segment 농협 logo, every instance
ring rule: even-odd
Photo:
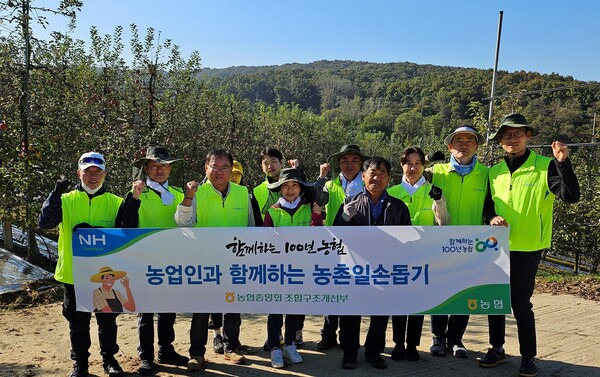
[[[474,240],[476,241],[475,246],[475,250],[478,252],[483,252],[488,248],[496,250],[494,251],[498,251],[497,247],[498,243],[497,239],[494,237],[490,237],[486,240],[485,241],[481,241],[478,239]]]
[[[226,292],[225,300],[227,303],[231,303],[235,301],[235,296],[234,292]]]
[[[468,299],[468,309],[471,310],[476,310],[477,308],[477,299]]]

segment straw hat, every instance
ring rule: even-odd
[[[100,268],[98,273],[91,276],[90,279],[91,282],[100,283],[102,283],[102,278],[103,276],[108,274],[113,275],[115,280],[121,279],[122,278],[127,275],[127,273],[123,271],[118,271],[114,270],[110,267],[106,266]]]

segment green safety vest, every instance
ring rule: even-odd
[[[406,204],[409,209],[412,225],[435,225],[435,216],[432,208],[433,204],[433,200],[429,195],[432,185],[431,183],[427,182],[425,184],[418,188],[416,192],[411,196],[401,184],[395,185],[387,190],[388,194],[401,200]]]
[[[264,221],[265,215],[269,208],[274,204],[275,204],[281,195],[280,191],[275,192],[268,189],[267,184],[269,183],[267,178],[260,185],[256,186],[253,190],[253,195],[258,203],[261,215]]]
[[[73,229],[77,224],[86,223],[94,227],[112,228],[114,227],[119,208],[123,200],[119,197],[111,193],[106,192],[91,199],[85,191],[74,190],[61,196],[62,220],[59,226],[58,259],[54,279],[60,282],[74,285],[72,269],[72,237]]]
[[[141,202],[138,212],[140,228],[172,228],[177,227],[174,217],[177,207],[184,199],[184,195],[181,189],[170,186],[167,189],[176,197],[171,205],[164,205],[159,194],[153,190],[146,188],[142,193],[139,198]]]
[[[550,190],[547,183],[548,169],[551,159],[537,154],[532,151],[523,165],[511,174],[505,161],[500,162],[491,168],[489,177],[491,194],[495,205],[496,214],[503,217],[510,226],[510,236],[509,240],[510,250],[519,251],[535,251],[550,247],[551,242],[553,205],[555,196]]]
[[[306,203],[301,205],[294,213],[292,217],[285,209],[278,207],[272,207],[267,210],[273,221],[273,227],[294,226],[310,226],[312,218],[312,210],[310,204]]]
[[[326,182],[325,186],[329,194],[329,198],[327,203],[325,206],[326,217],[325,226],[332,226],[336,216],[339,209],[343,203],[346,197],[345,192],[341,185],[341,181],[339,176],[334,179]]]
[[[464,176],[460,176],[452,167],[449,163],[443,164],[436,164],[433,168],[433,184],[442,189],[446,201],[447,207],[450,217],[450,225],[483,225],[483,209],[487,193],[489,168],[477,162],[473,170],[468,174]]]
[[[248,220],[249,210],[248,206],[249,198],[247,188],[231,182],[229,184],[229,192],[224,201],[220,194],[216,192],[212,184],[208,180],[199,187],[195,195],[197,206],[197,220],[196,227],[244,227],[248,226]]]

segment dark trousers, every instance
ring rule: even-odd
[[[208,327],[210,329],[220,329],[223,325],[223,314],[221,313],[210,313],[210,315]]]
[[[68,320],[69,325],[71,348],[71,359],[81,365],[87,365],[90,354],[89,349],[91,344],[90,331],[90,327],[91,313],[85,312],[80,312],[76,310],[76,301],[74,287],[73,285],[64,283],[63,316]],[[103,360],[111,359],[119,350],[117,343],[117,331],[116,318],[119,313],[96,313],[96,319],[98,326],[98,334],[101,353]]]
[[[141,360],[145,360],[154,361],[154,313],[138,313],[138,334],[139,338],[138,349],[138,354]],[[176,313],[157,313],[157,326],[159,353],[166,354],[174,352],[174,348],[172,344],[175,338],[174,325]]]
[[[267,321],[267,332],[269,349],[278,348],[280,347],[280,341],[279,337],[283,323],[283,314],[269,314]],[[299,322],[301,316],[299,315],[288,314],[285,318],[285,326],[284,341],[286,345],[291,345],[295,339],[296,332],[298,328]]]
[[[189,353],[191,357],[200,356],[204,356],[206,351],[206,346],[208,334],[208,327],[209,313],[193,313],[191,324],[190,333],[190,344]]]
[[[344,357],[356,357],[357,352],[360,347],[360,334],[361,316],[339,316],[340,338],[340,345],[344,352]],[[365,349],[365,354],[369,355],[380,354],[385,349],[385,340],[386,332],[389,316],[371,316],[369,328],[364,345]]]
[[[337,339],[337,332],[339,324],[339,317],[336,315],[325,315],[324,318],[324,323],[321,332],[322,339]]]
[[[304,326],[305,319],[305,315],[298,315],[299,319],[298,318],[298,323],[297,330],[303,330]]]
[[[461,341],[467,326],[469,319],[469,315],[431,315],[431,329],[434,336],[439,337],[444,337],[455,343]]]
[[[224,351],[227,352],[234,351],[238,350],[241,346],[239,339],[240,330],[241,324],[241,315],[238,313],[226,313],[223,317],[223,337]]]
[[[520,349],[520,353],[523,358],[531,358],[536,356],[537,352],[535,321],[533,306],[530,300],[533,294],[535,283],[535,278],[541,258],[541,251],[529,252],[510,251],[510,267],[511,271],[510,276],[511,302],[513,314],[516,319]],[[488,316],[489,330],[489,338],[490,344],[494,347],[498,347],[504,344],[505,340],[505,315],[497,315],[495,316]]]
[[[413,315],[409,316],[392,316],[393,340],[397,348],[404,348],[405,339],[407,347],[420,345],[421,334],[424,320],[424,316],[420,315]]]
[[[206,347],[208,332],[209,313],[193,313],[190,332],[190,346],[189,351],[191,356],[204,356],[206,351]],[[224,351],[226,352],[235,351],[240,348],[239,336],[241,323],[241,317],[239,313],[228,313],[223,315],[223,337]]]

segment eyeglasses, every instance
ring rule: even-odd
[[[525,131],[519,130],[518,131],[510,132],[503,132],[501,136],[501,139],[504,140],[509,140],[513,137],[516,139],[518,139],[524,136],[525,135]]]
[[[105,163],[105,161],[103,159],[95,157],[85,157],[80,160],[80,164],[95,164],[104,165]]]
[[[209,167],[211,170],[215,170],[223,172],[226,172],[232,168],[232,166],[228,165],[219,166],[215,165],[209,165]]]

